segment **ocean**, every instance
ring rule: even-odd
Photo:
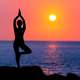
[[[48,75],[56,73],[60,74],[65,75],[68,73],[74,73],[78,75],[80,74],[80,42],[67,42],[69,41],[62,42],[64,41],[59,42],[55,41],[57,42],[51,41],[28,41],[24,43],[29,46],[32,50],[32,53],[30,54],[26,54],[21,56],[20,61],[20,63],[21,67],[26,66],[40,66],[43,71],[46,75]],[[15,67],[17,66],[16,63],[15,59],[15,55],[13,47],[13,42],[11,41],[0,41],[0,66],[6,66],[13,67],[11,66]]]

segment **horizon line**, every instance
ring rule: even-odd
[[[24,40],[24,42],[28,42],[26,41],[33,42],[80,42],[80,40]],[[15,40],[0,40],[0,42],[5,42],[10,41],[10,42]]]

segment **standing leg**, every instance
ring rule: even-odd
[[[13,45],[14,51],[15,52],[16,62],[19,69],[20,66],[20,58],[19,47],[20,46],[16,45],[15,41]]]

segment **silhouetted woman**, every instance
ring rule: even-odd
[[[17,66],[20,67],[20,62],[19,64],[20,60],[20,55],[23,54],[31,53],[32,52],[30,48],[29,47],[25,45],[23,36],[26,29],[26,26],[25,21],[21,14],[21,11],[19,10],[18,16],[15,18],[13,23],[14,29],[15,38],[13,46],[15,53]],[[23,51],[24,52],[20,52],[19,49],[20,47]],[[17,19],[20,18],[22,19]]]

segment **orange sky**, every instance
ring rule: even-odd
[[[16,15],[17,15],[18,11],[19,7],[20,8],[25,19],[27,24],[27,28],[24,36],[25,40],[54,40],[52,41],[57,40],[59,41],[63,40],[61,41],[67,40],[76,41],[74,40],[79,41],[80,39],[80,0],[0,0],[0,40],[14,40],[13,25],[13,20]],[[49,14],[53,14],[57,15],[57,19],[55,23],[50,22],[48,18]]]

